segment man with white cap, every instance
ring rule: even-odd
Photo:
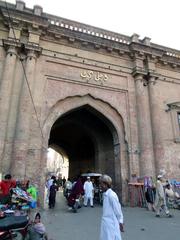
[[[102,175],[100,178],[100,185],[104,193],[103,196],[103,213],[101,223],[101,225],[100,240],[121,240],[121,232],[124,232],[123,216],[120,203],[117,195],[111,188],[112,183],[112,179],[107,175]]]
[[[90,201],[90,206],[93,207],[93,202],[94,188],[89,176],[87,177],[87,181],[85,181],[84,186],[84,206],[87,207],[88,201],[89,199]]]
[[[172,217],[172,215],[170,214],[166,204],[166,198],[164,189],[163,184],[163,175],[158,175],[157,179],[156,188],[155,204],[156,216],[156,217],[160,217],[160,213],[162,209],[165,211],[167,217]]]

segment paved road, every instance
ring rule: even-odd
[[[47,209],[42,212],[42,218],[46,226],[50,240],[98,240],[99,238],[100,221],[102,212],[102,207],[96,205],[95,208],[81,208],[78,213],[73,213],[68,211],[66,204],[61,192],[59,192],[57,198],[58,201],[55,209],[51,210]],[[123,208],[123,210],[125,221],[125,233],[122,234],[124,240],[180,240],[180,210],[173,210],[174,218],[166,218],[165,216],[161,218],[156,218],[152,212],[148,212],[146,209],[136,208]]]

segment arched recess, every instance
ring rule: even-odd
[[[79,111],[79,109],[85,109],[94,114],[100,119],[103,123],[109,130],[112,135],[113,153],[113,159],[105,165],[110,167],[111,169],[110,173],[112,173],[114,182],[114,186],[121,197],[123,201],[126,201],[127,193],[126,195],[127,190],[126,181],[128,178],[129,172],[129,168],[125,140],[125,132],[124,127],[123,120],[121,116],[116,109],[111,106],[110,104],[99,99],[95,98],[90,95],[83,96],[76,96],[68,97],[64,99],[57,102],[51,109],[48,116],[45,121],[43,127],[43,133],[45,137],[46,142],[44,144],[48,147],[50,137],[53,125],[67,116],[74,112]],[[93,142],[95,151],[99,153],[99,149],[101,148],[101,144],[100,137],[97,137],[98,132],[89,129],[85,127],[84,132],[85,130],[88,136]],[[108,173],[108,168],[103,168],[97,165],[96,169],[106,171],[102,173]],[[108,161],[105,155],[101,156],[104,160],[104,161]],[[100,158],[99,154],[95,154],[96,158]],[[112,170],[112,165],[113,167],[113,173]],[[103,153],[103,151],[100,152]]]

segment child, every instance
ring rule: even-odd
[[[44,225],[41,221],[41,216],[39,212],[35,215],[34,223],[33,221],[31,228],[29,230],[29,240],[38,240],[47,239],[45,226]]]

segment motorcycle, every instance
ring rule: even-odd
[[[71,189],[65,189],[64,188],[63,193],[64,196],[67,200],[68,198],[69,197],[71,193]]]
[[[68,201],[68,205],[72,210],[75,214],[80,207],[81,209],[82,203],[82,196],[80,195],[77,196],[73,195],[70,194],[67,200]]]
[[[30,231],[32,223],[27,215],[25,216],[19,216],[9,215],[11,216],[7,216],[1,217],[0,222],[0,240],[29,240],[33,238],[31,237],[30,236]],[[39,232],[38,237],[38,239],[41,240],[46,240],[48,239],[46,234],[40,234]],[[39,215],[40,217],[40,214]]]
[[[0,239],[3,240],[16,240],[14,239],[21,240],[25,240],[28,234],[29,218],[28,216],[3,216],[5,217],[1,217],[0,224]]]

